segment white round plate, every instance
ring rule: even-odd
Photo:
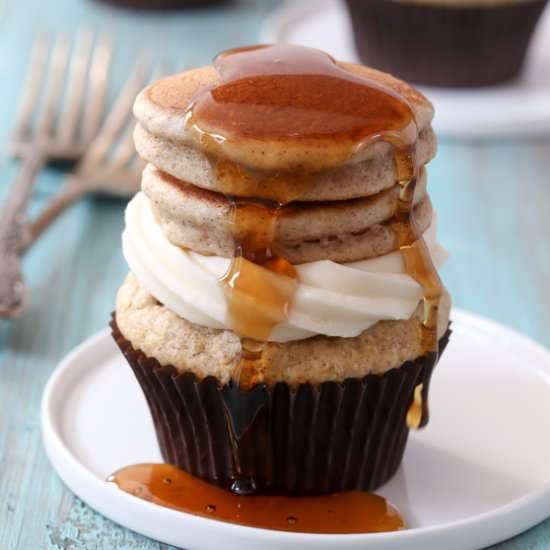
[[[550,9],[547,9],[540,22],[533,40],[522,76],[512,83],[495,87],[464,90],[418,86],[434,103],[436,110],[434,126],[438,133],[451,137],[474,137],[478,138],[550,136]],[[282,42],[306,45],[326,51],[338,59],[359,61],[353,43],[352,33],[346,8],[340,0],[286,0],[268,19],[262,33],[262,43]]]
[[[480,548],[510,537],[538,523],[550,514],[550,352],[510,329],[466,312],[454,311],[452,340],[434,375],[431,397],[431,422],[426,429],[412,433],[402,466],[393,480],[378,491],[401,509],[411,529],[392,533],[353,535],[318,535],[289,533],[244,527],[170,510],[128,495],[103,481],[109,474],[128,464],[161,461],[147,405],[136,380],[106,330],[87,340],[66,357],[52,375],[43,395],[42,420],[44,443],[52,465],[69,488],[92,507],[119,524],[160,541],[192,550],[293,549],[365,549],[452,550]]]

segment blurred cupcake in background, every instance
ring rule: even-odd
[[[525,60],[529,44],[535,28],[548,0],[346,0],[350,15],[357,52],[363,62],[416,83],[435,86],[464,87],[486,86],[501,83],[512,79],[518,75]]]

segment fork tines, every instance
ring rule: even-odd
[[[133,132],[135,124],[132,114],[132,107],[136,96],[144,86],[166,74],[165,68],[160,67],[150,73],[144,61],[140,58],[98,132],[79,164],[76,171],[77,175],[90,177],[90,174],[95,174],[97,178],[106,180],[110,179],[121,183],[120,193],[124,195],[128,194],[128,190],[138,187],[144,163],[138,156],[135,150],[133,142]]]
[[[105,35],[95,38],[89,29],[80,29],[76,35],[71,54],[71,41],[64,33],[54,37],[45,33],[39,35],[34,46],[12,143],[13,153],[23,156],[29,148],[40,149],[46,157],[67,160],[75,160],[81,156],[100,125],[105,105],[107,82],[112,50],[111,39]]]

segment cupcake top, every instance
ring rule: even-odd
[[[293,387],[306,383],[321,383],[329,381],[342,381],[348,378],[360,378],[369,374],[382,374],[422,355],[423,349],[418,337],[418,327],[422,320],[422,307],[420,304],[410,317],[377,322],[356,337],[330,338],[320,335],[304,339],[293,339],[280,343],[273,340],[265,344],[260,368],[262,381],[270,385],[283,381]],[[200,380],[212,375],[223,384],[239,379],[243,349],[242,341],[234,331],[213,329],[206,325],[193,324],[174,311],[160,304],[150,292],[139,282],[134,274],[130,274],[118,292],[116,317],[118,325],[127,339],[148,356],[156,358],[161,365],[172,365],[180,372],[193,372]],[[450,305],[450,296],[444,292],[439,310],[439,339],[443,336],[448,324]]]
[[[269,303],[268,299],[280,286],[284,296],[290,283],[291,305],[283,317],[270,328],[267,340],[283,342],[298,340],[320,334],[331,336],[354,337],[382,319],[408,319],[413,313],[422,297],[422,286],[404,274],[405,269],[400,252],[394,251],[374,258],[344,263],[328,260],[316,261],[295,265],[297,285],[270,271],[254,264],[247,265],[259,287],[243,291],[242,299],[246,307],[261,318],[276,316],[280,302]],[[144,194],[138,194],[128,207],[126,214],[126,227],[123,237],[123,251],[128,264],[139,280],[157,300],[186,320],[210,328],[235,330],[235,325],[221,279],[230,271],[232,259],[214,255],[205,255],[173,244],[166,236],[152,211],[150,202]],[[434,222],[424,234],[432,258],[438,268],[446,260],[446,253],[436,242]],[[260,339],[253,331],[244,336]]]

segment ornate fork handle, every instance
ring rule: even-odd
[[[40,152],[34,151],[23,158],[19,172],[4,205],[0,210],[0,317],[11,316],[22,310],[27,302],[28,294],[21,272],[21,255],[30,237],[30,229],[27,217],[27,207],[32,194],[33,186],[37,173],[44,163],[44,157]]]

